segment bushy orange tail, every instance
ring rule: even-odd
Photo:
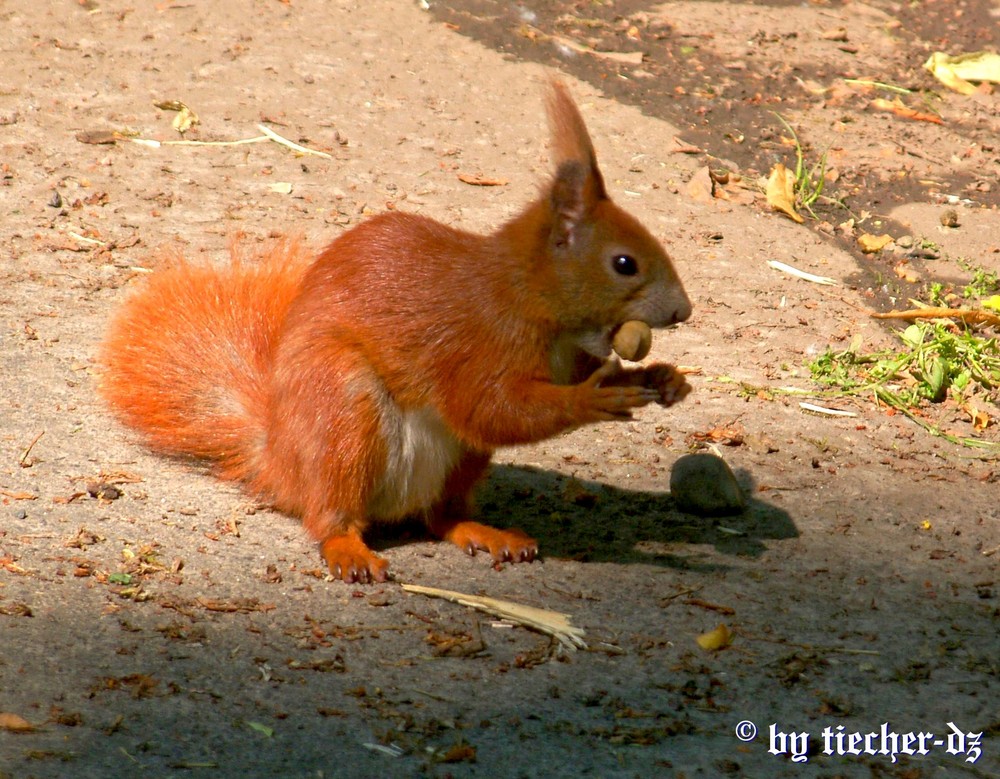
[[[296,294],[310,255],[297,241],[276,242],[259,260],[246,260],[241,246],[234,241],[230,264],[220,268],[186,261],[179,253],[166,255],[165,269],[156,271],[125,304],[112,322],[101,352],[105,373],[100,387],[103,395],[125,424],[141,432],[152,448],[171,454],[194,456],[212,461],[223,478],[244,480],[253,477],[265,438],[266,407],[272,354],[288,306]]]

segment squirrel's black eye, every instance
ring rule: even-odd
[[[638,273],[638,265],[635,259],[631,256],[622,254],[623,255],[616,255],[612,260],[612,265],[616,273],[626,276],[632,276]]]

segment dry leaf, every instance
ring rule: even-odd
[[[438,762],[445,763],[476,762],[477,751],[474,746],[466,744],[459,744],[449,749],[437,758]]]
[[[903,118],[921,121],[925,121],[939,124],[943,124],[943,120],[939,116],[932,114],[917,111],[907,106],[898,97],[891,101],[881,98],[877,98],[871,101],[870,105],[879,110],[889,111]]]
[[[970,419],[975,430],[980,432],[986,430],[992,422],[992,420],[988,413],[979,409],[974,403],[969,403],[962,406],[963,410],[970,415]]]
[[[705,204],[712,202],[714,198],[715,188],[715,183],[708,167],[703,167],[694,174],[685,187],[686,193],[692,201]]]
[[[879,252],[893,242],[892,236],[885,234],[877,236],[865,233],[858,237],[857,241],[862,251],[867,254],[871,254]]]
[[[469,174],[460,174],[458,176],[459,180],[469,185],[490,187],[495,186],[503,186],[507,184],[507,180],[501,179],[491,179]]]
[[[675,147],[669,150],[672,153],[697,154],[704,152],[700,147],[688,144],[681,139],[675,136],[674,141]]]
[[[689,442],[712,443],[727,446],[742,446],[746,439],[746,430],[737,422],[733,422],[727,425],[720,425],[703,432],[699,431],[689,434],[685,440]]]
[[[823,39],[838,42],[846,42],[848,39],[848,33],[845,27],[839,27],[828,30],[826,30],[820,33],[820,37]]]
[[[114,131],[104,130],[94,130],[92,131],[81,131],[75,136],[77,141],[87,144],[100,145],[115,144],[120,137],[118,133]]]
[[[893,269],[896,275],[900,278],[910,283],[918,283],[921,279],[921,275],[910,266],[908,262],[904,260],[896,264]]]
[[[20,716],[9,712],[0,712],[0,729],[18,733],[29,732],[36,730],[36,727]]]
[[[13,491],[5,489],[0,489],[0,495],[14,500],[35,500],[38,496],[33,493],[25,491]]]
[[[24,603],[12,602],[0,603],[0,614],[5,616],[20,617],[33,617],[34,615],[30,607]]]
[[[782,163],[776,163],[772,170],[766,188],[766,198],[768,203],[772,208],[785,214],[798,223],[804,222],[803,218],[795,209],[794,179],[792,175]]]
[[[196,600],[198,605],[209,611],[228,613],[239,613],[266,612],[275,608],[274,604],[261,603],[254,598],[212,599],[199,596]]]
[[[701,634],[696,637],[696,641],[701,648],[707,651],[716,651],[725,648],[731,644],[733,637],[732,633],[724,623],[720,623],[714,630]]]

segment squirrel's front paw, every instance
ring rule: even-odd
[[[346,533],[328,537],[323,542],[321,548],[322,554],[328,565],[331,575],[349,584],[358,583],[385,582],[388,577],[388,563],[369,549],[358,535]]]
[[[692,388],[683,373],[678,372],[675,366],[663,363],[657,363],[645,368],[645,383],[647,387],[654,389],[659,393],[658,403],[666,407],[673,405],[681,401],[689,394]]]
[[[631,419],[633,410],[644,406],[652,402],[660,402],[661,394],[658,388],[645,379],[637,381],[635,371],[623,370],[618,360],[607,360],[576,388],[581,393],[583,409],[580,414],[581,422],[587,422]]]

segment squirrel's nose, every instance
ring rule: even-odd
[[[692,313],[692,304],[685,292],[681,289],[680,294],[680,299],[677,303],[671,316],[669,324],[674,324],[683,322],[689,319]]]

